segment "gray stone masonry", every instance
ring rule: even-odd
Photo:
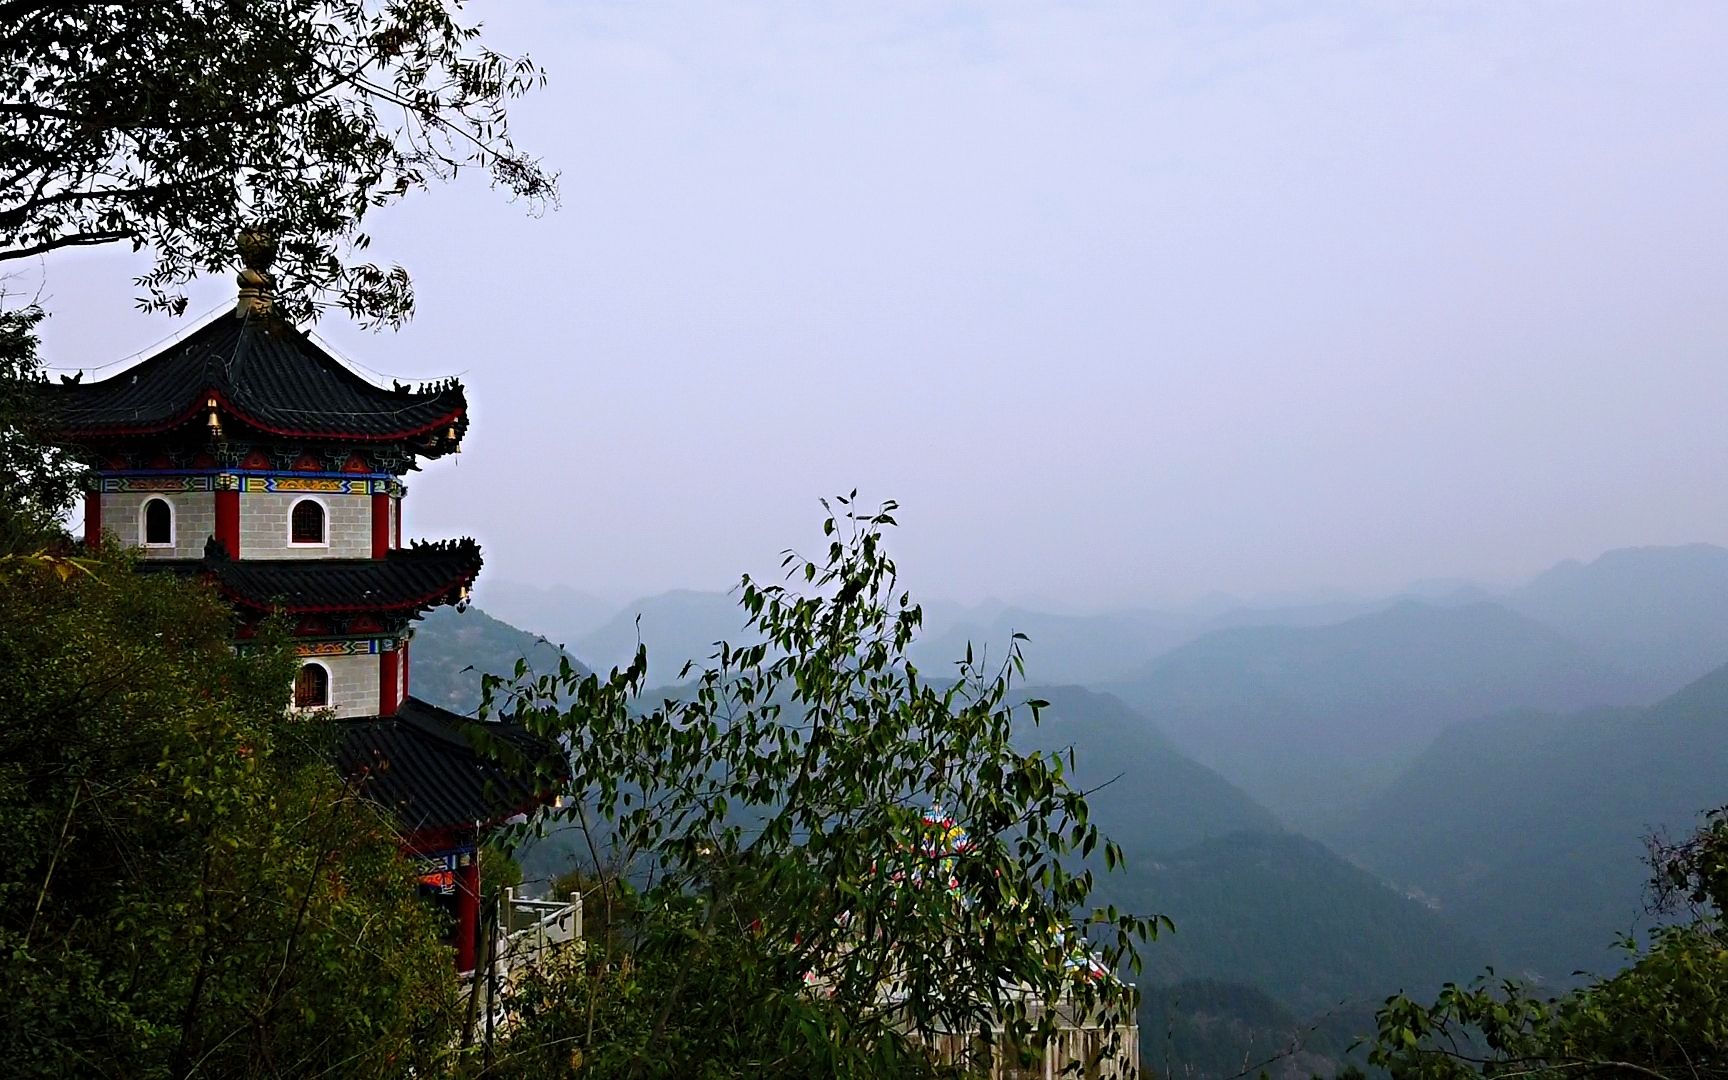
[[[381,657],[377,655],[360,655],[356,656],[331,656],[311,658],[303,662],[316,662],[324,665],[330,672],[331,703],[337,717],[373,716],[379,712],[379,670]]]
[[[371,500],[369,495],[349,494],[321,494],[314,497],[297,493],[245,492],[239,496],[241,545],[241,558],[246,559],[366,558],[371,556]],[[328,546],[292,546],[289,542],[289,524],[291,508],[296,502],[309,497],[321,502],[326,510]]]
[[[144,558],[201,558],[207,541],[214,531],[214,493],[207,491],[158,493],[104,493],[101,497],[102,524],[104,532],[112,535],[125,547],[138,547],[142,541],[141,509],[147,500],[154,498],[165,499],[173,509],[173,548],[149,548],[144,550]]]

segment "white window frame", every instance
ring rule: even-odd
[[[152,494],[139,504],[138,513],[138,534],[140,547],[152,550],[170,550],[175,548],[177,539],[177,508],[172,500],[157,494]],[[164,542],[149,542],[148,537],[148,509],[151,503],[161,501],[168,508],[169,518],[168,541]]]
[[[322,705],[303,706],[299,705],[296,687],[290,686],[290,707],[297,712],[309,713],[335,709],[334,695],[335,685],[332,672],[328,664],[316,659],[302,659],[299,668],[316,667],[324,672],[326,699]],[[295,682],[297,683],[300,669],[296,670]]]
[[[287,516],[286,533],[287,545],[292,548],[329,548],[333,523],[329,505],[320,497],[306,495],[295,499],[290,503]],[[293,518],[296,509],[304,502],[312,502],[320,506],[323,516],[323,540],[316,542],[302,542],[294,540]]]

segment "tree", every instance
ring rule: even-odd
[[[125,557],[105,556],[63,576],[38,559],[0,561],[7,612],[0,624],[0,955],[6,959],[7,992],[0,1000],[0,1052],[13,1076],[144,1077],[306,1075],[379,1076],[428,1075],[450,1044],[456,1010],[451,956],[382,812],[355,798],[326,763],[327,728],[314,718],[284,723],[284,693],[292,668],[284,637],[241,656],[230,645],[232,613],[210,589],[166,575],[138,575]]]
[[[35,328],[42,317],[42,311],[33,305],[0,312],[0,554],[11,553],[44,541],[43,534],[73,502],[82,470],[67,451],[43,443],[38,427],[40,414],[33,396],[41,382]]]
[[[921,620],[881,543],[894,507],[860,513],[846,497],[824,523],[832,542],[822,562],[786,554],[787,571],[807,592],[743,578],[740,600],[760,641],[737,647],[721,642],[710,666],[679,694],[642,709],[647,652],[604,678],[571,669],[487,681],[487,698],[569,749],[571,779],[560,807],[544,807],[520,835],[567,827],[579,838],[583,874],[607,925],[560,993],[542,991],[500,1058],[547,1070],[557,1063],[624,1075],[895,1075],[934,1066],[923,1046],[944,1044],[955,1066],[974,1067],[994,1056],[1033,1057],[1063,1011],[1115,1025],[1133,1015],[1134,992],[1113,973],[1138,966],[1138,943],[1157,931],[1157,921],[1087,906],[1093,879],[1082,860],[1097,855],[1113,869],[1122,855],[1090,822],[1085,795],[1066,781],[1072,758],[1019,751],[1009,742],[1017,713],[1036,719],[1041,701],[1013,701],[1019,647],[994,671],[967,657],[954,679],[930,680],[904,657]]]
[[[1448,985],[1431,1006],[1400,996],[1390,999],[1378,1015],[1378,1035],[1369,1059],[1399,1076],[1450,1078],[1486,1075],[1554,1077],[1607,1076],[1651,1080],[1705,1080],[1728,1076],[1728,842],[1728,810],[1714,811],[1695,835],[1680,844],[1651,841],[1653,907],[1671,915],[1688,906],[1691,920],[1657,929],[1644,950],[1625,940],[1630,962],[1625,969],[1557,999],[1540,999],[1515,980],[1483,978],[1468,987]]]
[[[290,316],[303,317],[330,301],[367,323],[399,324],[412,314],[412,293],[407,273],[359,260],[370,240],[362,228],[367,211],[470,168],[536,206],[556,198],[556,177],[512,144],[504,106],[544,79],[527,59],[509,59],[479,44],[477,26],[459,20],[463,0],[176,0],[170,3],[67,3],[56,0],[0,0],[0,263],[64,249],[115,243],[152,251],[155,267],[140,279],[150,307],[181,313],[187,300],[177,289],[201,272],[231,269],[235,235],[256,228],[278,239],[279,302]]]

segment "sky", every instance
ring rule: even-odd
[[[1427,577],[1507,581],[1618,546],[1728,540],[1728,5],[1712,2],[1056,3],[589,3],[476,0],[493,48],[532,55],[552,81],[513,111],[518,140],[562,172],[562,205],[538,217],[477,181],[419,194],[369,220],[374,258],[408,266],[419,313],[401,332],[374,334],[329,315],[316,330],[346,358],[405,381],[461,374],[474,418],[462,453],[409,478],[407,534],[480,537],[490,576],[569,585],[618,599],[676,588],[726,588],[742,571],[770,572],[782,548],[820,545],[821,496],[851,490],[902,504],[891,549],[916,594],[965,600],[995,597],[1107,608],[1202,596],[1384,591]],[[186,324],[133,309],[141,257],[105,250],[54,255],[34,268],[52,315],[42,334],[50,365],[102,365],[146,349]],[[195,286],[191,314],[232,304],[231,279]]]

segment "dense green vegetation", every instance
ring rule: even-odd
[[[1728,811],[1716,811],[1699,831],[1680,842],[1656,842],[1651,853],[1653,895],[1657,909],[1691,915],[1687,921],[1657,929],[1641,949],[1627,938],[1628,966],[1560,998],[1544,998],[1515,980],[1484,977],[1466,987],[1451,984],[1428,1006],[1406,997],[1393,998],[1378,1014],[1378,1033],[1371,1060],[1401,1077],[1459,1078],[1486,1075],[1553,1077],[1604,1075],[1652,1080],[1710,1080],[1728,1075],[1728,853]]]
[[[1092,903],[1094,879],[1077,861],[1096,852],[1109,869],[1121,863],[1121,851],[1101,833],[1061,754],[1022,751],[1012,741],[1022,713],[1042,708],[1014,694],[1015,657],[985,670],[963,663],[957,680],[929,683],[903,657],[921,621],[881,543],[894,507],[859,512],[843,498],[823,527],[833,542],[820,561],[786,556],[791,587],[742,581],[739,600],[759,646],[723,647],[685,694],[646,701],[647,655],[604,678],[570,669],[497,683],[507,712],[568,747],[570,771],[558,804],[542,808],[520,835],[563,824],[577,830],[590,857],[580,870],[595,886],[609,928],[499,1052],[544,1064],[539,1050],[554,1039],[581,1059],[648,1076],[899,1075],[921,1055],[916,1046],[955,1033],[957,1065],[978,1066],[1048,1040],[1060,1005],[1113,1026],[1132,1013],[1133,991],[1107,973],[1138,968],[1138,945],[1159,923]]]
[[[0,622],[0,952],[7,960],[8,991],[0,1001],[0,1046],[11,1075],[111,1077],[297,1075],[395,1076],[432,1067],[447,1056],[455,986],[437,919],[416,899],[414,878],[383,816],[355,798],[324,761],[325,741],[314,718],[285,724],[283,700],[293,661],[279,648],[236,655],[230,645],[231,613],[211,591],[176,579],[136,576],[125,557],[70,560],[47,547],[10,552],[0,563],[8,616]]]

